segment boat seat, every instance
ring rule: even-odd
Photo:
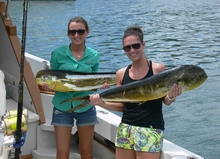
[[[4,80],[4,74],[0,69],[0,117],[2,117],[4,115],[6,107],[6,94]],[[2,153],[3,147],[2,147],[4,140],[4,134],[2,133],[0,133],[0,156]]]
[[[4,82],[5,76],[3,72],[3,71],[0,70],[0,116],[3,116],[5,112],[6,106],[6,93],[5,86]]]

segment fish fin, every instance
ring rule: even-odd
[[[59,104],[62,104],[66,102],[70,102],[76,100],[89,100],[90,96],[80,96],[82,97],[77,97],[69,98],[64,100]]]
[[[75,98],[75,97],[71,98],[68,98],[64,100],[61,102],[59,103],[62,104],[66,102],[70,102],[76,99]]]
[[[89,102],[90,101],[86,100],[77,106],[66,111],[66,112],[70,112],[69,113],[81,108],[85,107]]]

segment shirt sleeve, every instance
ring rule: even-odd
[[[100,56],[101,55],[97,52],[96,56],[95,54],[96,59],[95,60],[96,62],[92,68],[93,73],[94,72],[98,72],[99,68]]]
[[[51,54],[50,65],[52,70],[58,70],[59,67],[59,63],[57,62],[56,53],[53,51]]]

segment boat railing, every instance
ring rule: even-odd
[[[6,7],[4,15],[3,13],[5,20],[10,20],[10,18],[8,12],[9,8],[10,0],[6,0]]]

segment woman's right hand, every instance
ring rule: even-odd
[[[90,103],[94,105],[102,106],[103,107],[105,103],[100,97],[99,94],[91,94],[90,97]]]
[[[55,91],[53,89],[49,88],[49,86],[48,85],[44,83],[45,84],[41,84],[43,85],[41,86],[43,90],[48,91]]]

